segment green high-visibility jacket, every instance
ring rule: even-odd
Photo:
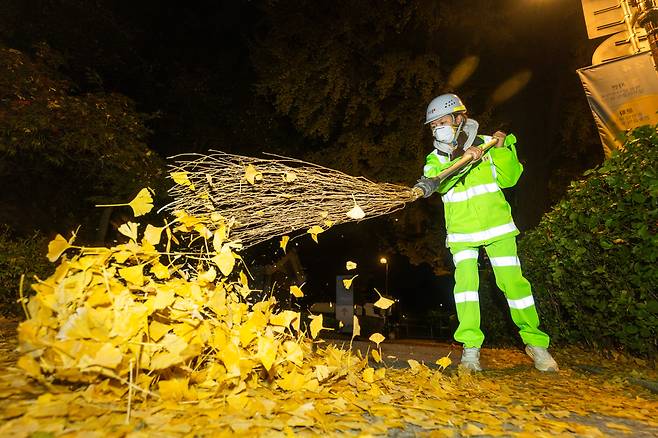
[[[518,159],[515,146],[516,139],[512,133],[505,138],[504,146],[500,148],[492,148],[485,154],[480,162],[469,165],[460,172],[442,182],[436,191],[442,195],[447,233],[446,243],[448,247],[467,244],[477,246],[520,234],[511,216],[511,209],[500,188],[514,187],[524,169]],[[435,150],[427,156],[424,171],[424,177],[434,177],[459,160],[452,160]],[[477,136],[484,142],[490,141],[492,136]]]

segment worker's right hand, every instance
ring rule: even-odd
[[[482,157],[483,151],[481,148],[475,146],[471,146],[464,152],[464,156],[470,156],[472,161],[476,161],[480,159]]]

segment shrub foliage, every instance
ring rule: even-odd
[[[555,341],[584,343],[601,348],[623,348],[633,353],[654,356],[658,353],[658,199],[658,140],[657,127],[644,126],[635,130],[627,138],[624,152],[617,153],[599,167],[586,172],[584,180],[573,182],[564,199],[542,218],[540,224],[522,239],[519,246],[525,275],[532,282],[543,324]]]
[[[14,236],[8,226],[0,226],[0,315],[14,317],[22,314],[21,306],[18,302],[20,281],[21,275],[25,275],[24,286],[24,295],[29,295],[30,284],[35,283],[35,276],[39,278],[44,279],[53,272],[53,265],[46,258],[48,239],[43,235],[37,232],[27,237]]]

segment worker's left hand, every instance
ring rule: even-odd
[[[501,131],[496,131],[493,135],[494,138],[498,140],[496,144],[495,143],[495,147],[500,148],[504,146],[504,142],[507,135],[507,134]]]
[[[476,161],[480,159],[482,157],[483,151],[480,147],[471,146],[464,152],[464,156],[470,156],[472,161]]]

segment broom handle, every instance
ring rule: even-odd
[[[441,181],[441,182],[456,173],[462,169],[472,161],[471,156],[465,156],[461,158],[461,159],[432,179]],[[487,151],[497,143],[497,138],[493,138],[493,139],[479,146],[483,151],[483,155]]]
[[[472,161],[472,158],[469,156],[463,156],[460,160],[455,163],[435,177],[430,179],[434,181],[441,182],[448,178],[462,169]],[[479,146],[483,150],[483,154],[496,144],[498,140],[497,138],[494,138],[489,141]],[[417,195],[419,190],[415,188],[414,190]],[[420,191],[420,196],[422,196],[422,191]]]

